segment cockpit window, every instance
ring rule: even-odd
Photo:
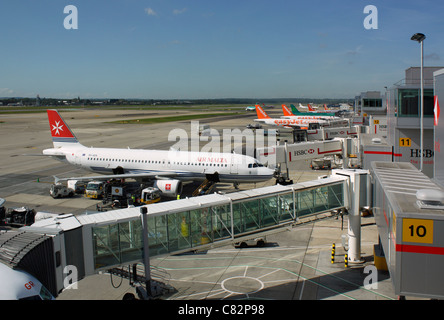
[[[53,298],[52,294],[50,293],[48,289],[43,286],[42,286],[40,291],[40,295],[43,300],[52,300]]]
[[[259,163],[251,163],[253,164],[249,164],[248,167],[248,168],[252,168],[263,167],[263,165]]]

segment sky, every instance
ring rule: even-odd
[[[0,97],[18,97],[85,98],[195,99],[208,98],[351,98],[365,91],[383,91],[404,77],[406,68],[420,65],[420,45],[409,38],[418,31],[427,35],[424,44],[424,66],[444,66],[444,2],[433,0],[378,0],[310,1],[288,0],[96,0],[5,0],[0,2]],[[78,29],[65,29],[65,20],[71,24],[76,20]],[[72,11],[63,12],[69,4],[77,8],[77,20]],[[364,12],[364,8],[372,4],[376,10]],[[364,27],[365,18],[376,30]]]

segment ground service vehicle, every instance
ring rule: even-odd
[[[104,194],[104,182],[100,181],[92,181],[88,182],[85,193],[85,195],[87,198],[98,199],[102,198]]]
[[[264,236],[258,236],[260,237],[256,237],[244,240],[234,243],[234,246],[237,248],[245,248],[250,246],[254,246],[261,247],[265,246],[266,241],[266,237]]]
[[[149,204],[159,202],[161,198],[161,193],[159,189],[157,189],[159,188],[149,187],[142,190],[141,197],[140,201],[145,204]]]
[[[60,183],[52,184],[49,192],[52,197],[55,198],[68,197],[72,197],[74,194],[74,190]]]
[[[6,202],[5,199],[0,198],[0,226],[3,225],[15,227],[20,227],[30,225],[34,223],[36,213],[34,209],[29,209],[28,207],[10,208],[6,208],[2,205]]]

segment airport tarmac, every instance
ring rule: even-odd
[[[332,217],[278,230],[267,235],[266,247],[235,248],[231,246],[215,248],[204,252],[155,258],[151,262],[152,266],[161,271],[162,276],[159,280],[173,287],[176,291],[163,298],[172,300],[227,299],[251,299],[314,300],[334,299],[347,300],[369,300],[396,299],[387,272],[377,272],[377,289],[367,289],[363,284],[368,274],[364,274],[364,266],[373,264],[373,245],[378,242],[376,226],[372,217],[362,219],[362,251],[363,263],[345,268],[343,260],[345,251],[341,244],[343,235],[347,233],[347,216],[343,220]],[[43,149],[52,147],[47,114],[43,113],[1,114],[0,132],[1,136],[0,151],[3,155],[0,159],[0,197],[6,199],[5,207],[27,206],[38,211],[79,214],[95,210],[98,201],[76,196],[72,198],[54,199],[49,196],[49,186],[54,180],[53,176],[68,177],[90,174],[84,170],[41,156],[26,156],[22,154],[40,154]],[[157,117],[172,115],[166,110],[110,110],[87,109],[62,112],[63,117],[82,144],[96,147],[168,149],[176,140],[168,141],[168,135],[174,127],[190,131],[190,121],[184,121],[156,124],[117,124],[108,122],[123,119]],[[66,290],[59,295],[60,300],[108,300],[121,299],[126,292],[134,293],[134,288],[125,280],[105,274],[88,277],[80,281],[77,289]],[[222,121],[216,119],[200,120],[200,124],[209,123],[214,129],[237,128],[242,130],[257,117],[255,113],[244,113],[238,116],[224,117]],[[316,179],[328,171],[313,171],[307,168],[303,170],[291,171],[290,176],[294,183]],[[264,183],[239,185],[241,190],[275,184],[274,179]],[[231,185],[220,185],[217,190],[227,192],[235,191]],[[331,264],[331,245],[336,242],[336,260]],[[189,111],[174,110],[175,114],[189,114]],[[271,114],[279,115],[278,110],[266,110]]]
[[[236,248],[230,245],[202,252],[169,256],[151,259],[153,279],[166,284],[175,289],[172,293],[165,295],[162,299],[175,300],[344,300],[394,300],[398,298],[394,295],[388,272],[372,270],[364,274],[364,267],[373,265],[373,246],[377,232],[373,217],[363,219],[361,245],[362,264],[345,267],[344,260],[345,250],[342,244],[342,236],[347,231],[347,217],[342,223],[341,218],[330,217],[295,227],[284,228],[267,235],[267,244],[263,247]],[[122,299],[126,292],[135,293],[134,288],[130,286],[129,281],[109,274],[101,274],[79,281],[77,290],[66,290],[59,295],[58,300],[85,300]],[[376,278],[375,288],[366,288],[366,277],[372,274]],[[331,263],[332,243],[336,244],[334,264]]]

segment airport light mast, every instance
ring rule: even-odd
[[[421,66],[420,70],[421,76],[420,74],[421,98],[421,102],[420,107],[421,111],[420,120],[420,170],[422,173],[423,169],[423,127],[424,105],[424,85],[423,80],[424,76],[423,71],[423,41],[424,41],[426,37],[424,34],[420,33],[415,33],[411,38],[411,40],[419,42],[421,45]]]

